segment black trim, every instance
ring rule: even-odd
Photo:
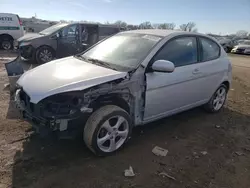
[[[198,38],[200,46],[200,61],[197,63],[203,63],[205,62],[214,60],[220,58],[221,54],[221,48],[217,43],[217,42],[207,37],[203,36],[198,36]],[[202,51],[203,53],[202,41],[201,43],[201,38],[205,38],[204,39],[212,42],[217,45],[217,46],[219,49],[219,55],[214,58],[210,59],[204,61],[203,58],[202,53],[203,55]]]
[[[200,63],[202,58],[202,46],[199,38],[197,37],[196,36],[197,44],[197,48],[198,62],[196,63]]]

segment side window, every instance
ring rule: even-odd
[[[63,38],[67,38],[76,37],[78,34],[78,29],[77,25],[72,25],[68,27],[66,27],[62,30],[60,35],[62,39]]]
[[[100,25],[99,31],[99,35],[102,36],[106,36],[114,34],[119,32],[119,28],[111,27],[101,27]]]
[[[167,42],[165,46],[160,50],[154,58],[154,61],[159,60],[166,60],[170,61],[174,63],[176,67],[183,66],[196,63],[198,61],[197,54],[197,45],[196,38],[194,37],[183,37],[175,39],[174,39],[169,42]]]
[[[220,48],[216,43],[209,39],[204,38],[200,38],[201,46],[202,46],[201,61],[207,61],[215,59],[219,57],[220,53]]]

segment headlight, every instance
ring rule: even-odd
[[[30,40],[29,42],[21,42],[19,46],[21,47],[22,46],[26,46],[31,44]]]

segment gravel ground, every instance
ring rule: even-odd
[[[94,156],[84,145],[80,140],[57,140],[53,138],[42,139],[31,134],[29,124],[19,119],[8,92],[4,88],[7,79],[3,63],[8,62],[12,56],[0,52],[0,170],[0,188],[11,187],[19,188],[23,187],[28,188],[45,188],[49,187],[58,188],[70,187],[99,188],[114,187],[120,188],[131,187],[156,188],[160,187],[179,188],[196,188],[200,187],[217,188],[250,188],[250,76],[250,56],[230,55],[233,65],[233,84],[229,93],[226,106],[220,113],[211,115],[204,112],[200,107],[135,129],[131,140],[123,150],[112,156],[102,158]],[[166,157],[155,156],[151,151],[156,145],[169,150]],[[136,176],[131,178],[124,177],[124,171],[132,165]],[[162,171],[176,179],[159,176]]]

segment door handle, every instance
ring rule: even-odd
[[[195,69],[194,69],[192,73],[195,74],[200,74],[200,70],[197,68]]]

